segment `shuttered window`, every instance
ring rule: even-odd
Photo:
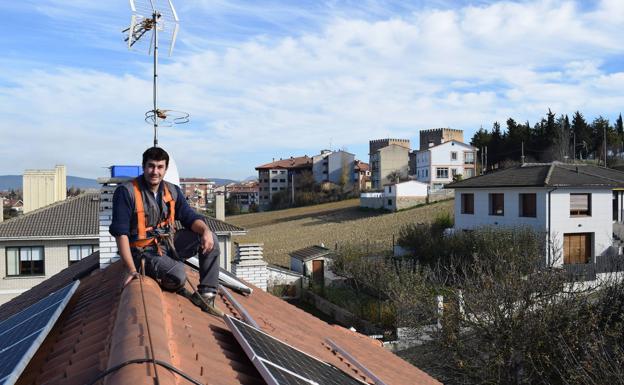
[[[490,193],[489,196],[489,205],[490,209],[489,214],[496,216],[504,216],[504,194],[500,193]]]
[[[570,193],[570,216],[591,216],[591,194],[587,193]]]
[[[519,211],[520,217],[536,217],[536,193],[523,193],[519,195],[519,200],[520,206]]]
[[[474,214],[474,194],[470,193],[462,193],[461,196],[461,213],[464,214]]]

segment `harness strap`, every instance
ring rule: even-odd
[[[145,211],[141,191],[137,180],[136,179],[132,181],[135,198],[135,207],[137,214],[137,240],[130,243],[130,247],[144,247],[154,245],[156,245],[160,253],[160,248],[158,244],[158,239],[159,235],[148,238],[147,233],[157,228],[163,228],[168,225],[171,233],[174,231],[175,215],[175,202],[168,188],[166,183],[164,184],[163,195],[163,202],[168,205],[169,210],[167,218],[155,226],[150,227],[146,227]]]

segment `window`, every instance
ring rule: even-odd
[[[474,169],[470,168],[465,168],[464,171],[466,178],[469,178],[474,176]]]
[[[570,193],[570,216],[591,216],[591,194],[587,193]]]
[[[278,179],[274,178],[276,179],[272,179],[271,182],[273,183],[277,183],[278,181]]]
[[[457,152],[451,152],[451,159],[452,161],[456,161],[457,159]]]
[[[388,185],[389,193],[392,193],[392,186],[390,185],[389,187]]]
[[[78,262],[82,259],[90,255],[99,249],[98,245],[68,245],[69,255],[69,265]]]
[[[461,213],[464,214],[474,214],[474,194],[470,193],[462,193],[461,196]]]
[[[475,163],[474,158],[474,152],[468,152],[464,153],[464,163],[467,164],[473,164]]]
[[[502,216],[504,215],[504,194],[500,193],[489,193],[489,215]]]
[[[536,217],[536,193],[520,193],[519,196],[519,217]]]
[[[437,167],[436,170],[437,178],[440,179],[448,179],[448,168],[443,168]]]
[[[7,276],[38,275],[44,275],[44,247],[7,247],[6,250]]]
[[[280,170],[280,174],[285,174],[286,171],[284,170]]]
[[[272,187],[271,190],[273,191],[277,191],[277,187]]]
[[[285,187],[280,187],[279,190],[281,191],[285,190]]]
[[[393,203],[392,199],[388,199],[388,205],[391,206],[392,206],[392,201]]]
[[[452,175],[454,178],[457,174],[457,170],[458,169],[454,168],[452,170],[451,168]]]
[[[281,183],[285,183],[287,181],[285,179],[281,179],[279,180]]]
[[[271,170],[271,174],[277,174],[278,171],[276,170]]]

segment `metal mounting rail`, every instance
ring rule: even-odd
[[[229,290],[221,284],[218,286],[226,298],[232,305],[241,316],[246,323],[258,329],[260,329],[259,325],[255,321],[253,318],[242,305],[237,301]]]
[[[337,344],[329,338],[326,338],[325,341],[330,347],[333,350],[337,352],[344,357],[361,371],[369,378],[373,381],[375,385],[387,385],[354,357],[344,349]]]

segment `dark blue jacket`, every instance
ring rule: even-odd
[[[167,218],[168,214],[168,207],[163,201],[163,184],[167,183],[168,188],[175,202],[175,219],[180,221],[185,228],[190,229],[193,222],[198,219],[202,220],[204,218],[189,206],[180,188],[168,182],[161,182],[156,198],[149,188],[142,174],[137,178],[142,195],[146,217],[146,227],[154,226]],[[113,196],[113,211],[112,222],[109,228],[110,233],[114,236],[127,235],[132,243],[137,237],[137,216],[135,208],[135,204],[134,189],[131,181],[117,187]]]

